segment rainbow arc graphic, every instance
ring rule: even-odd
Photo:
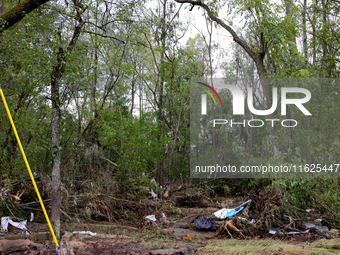
[[[197,83],[202,85],[210,89],[217,97],[218,98],[221,105],[222,107],[222,102],[220,97],[219,95],[213,87],[207,84],[201,82],[197,82]],[[210,96],[213,100],[215,104],[216,105],[217,105],[216,101],[211,92],[208,90],[204,88],[198,87],[200,89],[204,91],[208,94],[210,95]]]

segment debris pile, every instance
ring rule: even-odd
[[[234,217],[225,221],[216,232],[218,234],[223,234],[226,232],[230,237],[241,238],[245,238],[245,236],[261,236],[266,235],[275,228],[286,231],[296,230],[294,227],[294,220],[284,212],[283,208],[279,207],[282,205],[282,195],[279,191],[275,192],[269,191],[258,191],[252,190],[249,194],[249,198],[250,200],[242,211],[240,212]]]
[[[210,204],[208,200],[203,194],[199,193],[192,195],[181,193],[174,198],[174,202],[176,206],[187,207],[209,207]]]
[[[131,220],[142,219],[146,213],[151,213],[156,209],[157,203],[153,201],[146,200],[142,203],[137,202],[129,200],[121,199],[116,197],[105,195],[88,195],[80,201],[78,201],[78,207],[82,205],[84,209],[81,212],[82,216],[87,219],[95,220],[108,221],[116,221],[122,219],[127,220]]]
[[[241,205],[233,209],[227,209],[225,208],[214,213],[214,216],[220,219],[227,219],[222,222],[217,222],[219,227],[215,234],[224,234],[232,238],[242,238],[259,236],[278,235],[282,236],[308,234],[313,234],[322,235],[329,238],[339,235],[339,231],[333,228],[330,232],[326,226],[321,226],[322,222],[322,219],[317,219],[316,224],[306,223],[304,225],[302,219],[290,216],[288,210],[282,206],[283,204],[283,197],[280,191],[258,190],[252,190],[249,194],[249,200]]]

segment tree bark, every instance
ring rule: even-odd
[[[5,13],[0,17],[0,33],[1,33],[18,22],[22,19],[29,13],[40,6],[41,5],[49,1],[50,0],[26,0],[22,2],[21,2],[13,8]]]
[[[304,64],[304,68],[307,69],[308,65],[308,56],[307,39],[307,32],[306,19],[307,1],[308,0],[304,0],[303,5],[302,18],[303,16],[302,24],[303,22],[303,51],[305,60]]]

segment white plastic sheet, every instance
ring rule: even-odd
[[[155,222],[156,220],[156,219],[155,215],[149,215],[145,217],[147,219]]]
[[[92,236],[96,236],[97,234],[98,233],[94,233],[90,231],[74,231],[71,233],[76,234],[87,234]]]
[[[235,209],[230,209],[224,208],[222,209],[217,211],[213,213],[215,217],[219,218],[220,219],[224,219],[228,216],[225,216],[231,211]]]
[[[30,235],[29,234],[28,230],[26,226],[27,222],[27,220],[20,222],[15,222],[10,219],[10,217],[2,217],[1,220],[1,227],[4,231],[8,231],[8,226],[9,224],[15,227],[26,231],[26,234]]]
[[[165,223],[170,223],[167,219],[164,213],[165,212],[162,212],[162,216]]]
[[[149,192],[152,196],[152,197],[156,202],[157,200],[157,195],[151,188],[151,191]]]
[[[250,200],[247,201],[239,206],[235,208],[230,209],[224,208],[213,213],[214,216],[220,219],[224,219],[228,217],[230,218],[235,216],[237,214],[244,209],[244,206],[250,202],[252,201]],[[237,209],[239,210],[236,210]]]

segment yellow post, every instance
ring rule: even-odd
[[[15,135],[22,154],[24,160],[31,179],[37,195],[41,205],[43,211],[47,222],[49,227],[55,243],[57,248],[59,247],[59,245],[53,229],[52,227],[48,216],[42,200],[38,189],[32,173],[28,162],[20,140],[18,135],[13,121],[6,101],[2,90],[0,87],[0,93],[5,107],[10,121]]]

